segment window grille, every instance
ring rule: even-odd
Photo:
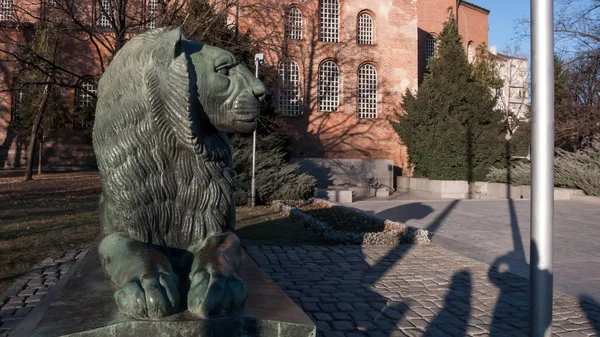
[[[291,7],[286,11],[285,22],[285,38],[288,39],[300,40],[302,37],[302,14],[299,9],[295,7]]]
[[[377,73],[375,67],[369,64],[365,64],[360,67],[358,73],[358,118],[377,118]]]
[[[56,0],[42,0],[42,11],[41,15],[43,20],[48,20],[51,15],[53,10],[56,6]]]
[[[78,100],[77,105],[79,109],[83,109],[91,106],[94,101],[94,96],[97,95],[97,84],[94,79],[89,78],[82,81],[78,90],[78,94],[77,96]],[[87,121],[80,118],[77,121],[77,128],[88,128],[92,125]]]
[[[339,104],[339,72],[338,67],[333,61],[326,61],[321,64],[319,71],[319,111],[330,112],[337,111]]]
[[[11,21],[12,19],[14,7],[13,0],[0,0],[0,21]]]
[[[297,63],[291,60],[286,60],[281,62],[279,69],[279,73],[282,80],[282,86],[280,94],[279,105],[283,112],[283,116],[300,116],[301,107],[300,94],[300,89],[299,68]]]
[[[12,104],[13,120],[18,122],[21,118],[23,113],[22,109],[23,102],[30,90],[29,86],[25,85],[23,85],[13,92]]]
[[[148,26],[147,24],[148,29],[152,29],[156,28],[156,21],[158,9],[158,0],[148,0],[148,7],[147,5],[148,13]]]
[[[320,41],[325,42],[339,42],[339,0],[320,0]]]
[[[363,13],[359,15],[358,21],[357,44],[369,45],[373,44],[373,21],[370,15],[366,13]]]
[[[111,7],[110,0],[100,0],[99,16],[98,25],[102,27],[112,27],[111,20],[111,19],[113,15]]]
[[[468,62],[471,63],[473,62],[474,58],[474,45],[472,41],[470,43],[469,41],[467,48],[467,52]]]
[[[427,60],[435,54],[436,46],[436,40],[434,36],[430,35],[429,34],[426,40],[426,60]]]

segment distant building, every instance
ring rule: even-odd
[[[511,129],[517,127],[517,121],[527,119],[527,112],[529,108],[529,91],[527,63],[528,59],[520,57],[506,55],[497,52],[497,47],[491,46],[490,51],[497,73],[504,82],[504,87],[500,90],[496,108],[505,112],[509,121]]]
[[[406,149],[388,121],[400,107],[401,97],[407,90],[416,91],[426,69],[427,60],[435,50],[435,40],[448,18],[448,9],[457,5],[456,0],[382,1],[360,0],[309,0],[299,1],[261,0],[263,4],[272,9],[268,12],[240,12],[239,28],[243,33],[249,32],[258,40],[263,41],[261,47],[266,55],[266,64],[276,68],[281,77],[280,89],[276,96],[281,114],[286,117],[298,139],[292,146],[294,156],[303,162],[312,161],[306,167],[317,167],[328,174],[312,173],[319,177],[342,171],[355,176],[347,178],[354,183],[370,171],[386,171],[373,167],[393,166],[391,179],[385,178],[385,183],[393,183],[393,175],[398,174],[408,165]],[[467,53],[473,59],[476,46],[488,42],[488,10],[464,1],[459,1],[458,19],[459,29]],[[331,179],[325,185],[341,183],[345,179]],[[242,8],[257,0],[241,0]],[[372,160],[388,160],[377,163]]]
[[[435,41],[449,15],[448,8],[458,6],[458,27],[469,58],[473,59],[476,46],[488,42],[488,10],[466,1],[445,0],[394,1],[348,0],[238,0],[233,7],[232,15],[240,32],[259,38],[261,51],[266,55],[264,68],[276,71],[281,79],[276,93],[277,107],[290,124],[290,132],[299,135],[292,147],[295,158],[341,159],[364,164],[365,170],[372,170],[372,160],[384,160],[392,176],[408,165],[406,149],[388,121],[400,107],[401,97],[407,90],[416,91],[426,71],[427,60],[435,50]],[[90,134],[87,124],[77,119],[77,111],[90,103],[104,61],[94,56],[92,44],[82,39],[64,39],[64,57],[72,61],[69,67],[89,67],[77,71],[91,75],[81,78],[78,87],[64,92],[71,102],[73,133],[56,147],[51,139],[45,146],[60,152],[48,159],[57,164],[79,165],[83,162],[75,159],[81,153],[90,153],[91,146],[79,146],[80,138]],[[22,166],[26,143],[8,132],[8,127],[19,113],[20,89],[15,85],[18,71],[12,67],[0,79],[4,94],[0,96],[0,167]],[[81,20],[102,29],[112,24],[106,13],[111,13],[108,0],[80,0],[83,7]],[[142,0],[132,8],[133,17],[147,17],[146,21],[137,31],[160,26],[156,20],[159,3],[155,0]],[[29,12],[42,11],[49,0],[33,3],[27,0],[14,0],[15,4],[26,2],[32,7]],[[9,8],[0,20],[11,23],[13,10]],[[31,19],[31,29],[45,18],[43,14]],[[16,29],[7,23],[0,30]]]

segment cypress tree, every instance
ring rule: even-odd
[[[408,90],[403,97],[402,110],[393,124],[394,128],[408,149],[409,161],[414,167],[414,176],[446,180],[483,180],[489,168],[502,160],[504,153],[504,127],[501,114],[494,110],[496,103],[496,98],[486,83],[479,80],[467,58],[460,36],[457,31],[457,23],[451,13],[438,38],[435,55],[429,59],[428,66],[429,71],[416,95]]]

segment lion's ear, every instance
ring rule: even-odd
[[[181,26],[178,27],[169,31],[164,34],[159,43],[157,47],[158,52],[161,56],[160,59],[169,62],[181,53],[181,41],[185,39]]]

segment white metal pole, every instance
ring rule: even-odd
[[[532,99],[532,110],[531,188],[532,192],[531,209],[530,314],[530,337],[551,337],[552,323],[553,275],[553,247],[554,181],[554,52],[553,29],[553,0],[531,0]]]
[[[257,132],[258,131],[254,130],[253,135],[253,142],[252,163],[252,169],[251,190],[251,207],[255,207],[256,206],[255,191],[255,174],[256,152],[256,138]],[[255,77],[258,78],[259,64],[259,59],[255,57]]]

